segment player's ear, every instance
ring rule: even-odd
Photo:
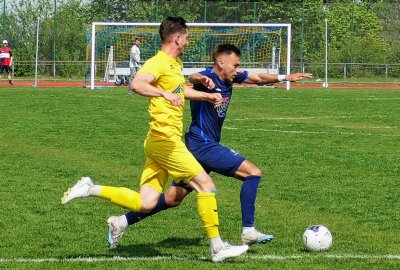
[[[224,63],[224,59],[223,61],[220,57],[219,60],[218,58],[216,62],[219,69],[222,69],[223,68],[225,61]]]
[[[173,39],[175,44],[178,45],[181,37],[179,33],[176,33],[178,34],[174,35]]]

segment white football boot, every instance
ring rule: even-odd
[[[275,236],[271,235],[264,234],[254,229],[245,234],[242,233],[241,237],[241,241],[243,244],[250,245],[258,243],[264,243],[269,242],[275,238],[273,237]]]
[[[128,226],[127,219],[123,216],[118,217],[116,216],[112,216],[107,219],[108,230],[108,238],[107,236],[109,248],[113,249],[117,247],[119,241],[123,235],[125,230]]]
[[[235,246],[231,246],[228,242],[224,242],[220,247],[218,251],[217,252],[211,251],[212,261],[215,262],[220,262],[225,260],[231,258],[237,257],[245,253],[249,249],[248,245]]]
[[[88,196],[89,196],[89,189],[94,186],[94,185],[90,177],[82,177],[73,187],[67,190],[61,200],[61,204],[65,204],[76,198],[84,198]]]

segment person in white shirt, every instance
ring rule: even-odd
[[[140,52],[141,40],[135,37],[134,44],[131,48],[130,55],[129,68],[130,66],[130,80],[131,82],[133,78],[136,74],[136,73],[141,66],[140,61]],[[128,93],[132,94],[132,91],[130,87],[130,81],[128,84]]]

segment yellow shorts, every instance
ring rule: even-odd
[[[187,148],[180,137],[175,136],[169,139],[148,135],[144,143],[144,149],[146,157],[146,161],[142,175],[140,185],[147,185],[160,192],[162,192],[168,180],[168,176],[172,177],[177,182],[183,181],[187,183],[199,173],[204,170]]]

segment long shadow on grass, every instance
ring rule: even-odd
[[[173,248],[182,247],[182,248],[190,246],[199,246],[203,238],[191,238],[175,237],[171,237],[157,243],[143,244],[136,244],[122,245],[118,246],[115,250],[116,255],[121,256],[147,257],[164,256],[173,256],[177,253],[170,254],[166,252],[165,248]]]

